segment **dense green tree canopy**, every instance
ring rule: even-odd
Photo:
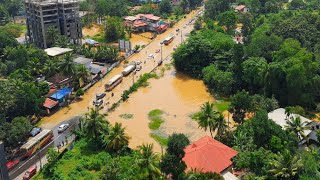
[[[221,65],[230,61],[229,57],[231,56],[231,50],[233,46],[232,38],[222,33],[206,30],[201,31],[195,35],[190,37],[186,43],[181,45],[177,49],[173,54],[174,64],[177,70],[185,73],[195,77],[201,77],[202,68],[207,66],[211,63],[217,63]],[[184,62],[188,60],[188,63]]]

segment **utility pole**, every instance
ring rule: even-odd
[[[181,35],[181,45],[183,41],[182,30],[182,28],[180,31]]]
[[[161,50],[160,48],[161,54],[161,62],[163,60],[162,51],[163,41],[160,42]]]

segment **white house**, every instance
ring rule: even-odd
[[[285,109],[283,108],[279,108],[269,113],[268,114],[268,118],[272,120],[277,124],[279,125],[284,129],[287,124],[286,121],[287,115],[286,117]],[[310,140],[318,141],[316,132],[314,130],[316,125],[315,124],[313,121],[302,116],[297,114],[291,114],[289,118],[292,117],[297,118],[295,117],[300,117],[301,121],[302,122],[306,124],[306,126],[310,127],[310,129],[306,130],[304,130],[304,132]],[[305,143],[305,140],[302,140],[298,143],[301,145]]]

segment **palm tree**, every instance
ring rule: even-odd
[[[81,79],[82,78],[85,82],[87,81],[89,76],[90,76],[90,73],[87,67],[86,66],[81,64],[82,65],[78,65],[77,68],[76,74],[77,78]]]
[[[40,59],[34,58],[33,58],[27,62],[27,65],[29,70],[31,74],[36,76],[42,74],[42,67],[43,67],[39,60]]]
[[[121,123],[116,122],[114,126],[110,128],[109,133],[105,138],[104,144],[108,149],[119,150],[125,146],[128,145],[129,141],[129,137],[125,134],[125,128],[123,128]]]
[[[132,27],[130,26],[125,26],[125,30],[129,37],[130,39],[132,35]]]
[[[281,153],[279,152],[269,163],[271,167],[271,168],[269,171],[274,177],[282,179],[294,179],[298,173],[301,168],[302,170],[303,165],[302,161],[300,157],[295,155],[293,157],[290,152],[286,149],[285,151]]]
[[[215,126],[217,130],[217,135],[219,136],[225,133],[225,131],[228,127],[228,126],[225,120],[223,115],[220,113],[217,114],[219,115],[214,117],[215,122]]]
[[[215,120],[219,118],[219,113],[213,110],[214,106],[214,104],[209,102],[207,102],[201,106],[201,110],[197,119],[199,127],[204,129],[206,132],[208,128],[213,139],[213,135],[212,132],[218,127],[217,120]],[[222,129],[224,126],[223,127],[220,123],[219,125]],[[222,121],[220,120],[218,120],[218,121]]]
[[[306,124],[306,122],[302,122],[300,117],[299,116],[295,117],[291,116],[288,116],[288,118],[286,120],[287,125],[284,127],[288,130],[293,133],[297,135],[297,137],[301,140],[302,138],[306,140],[307,144],[309,141],[307,135],[303,132],[309,128],[305,126]]]
[[[59,34],[58,30],[52,26],[50,27],[46,30],[46,35],[47,45],[50,47],[54,44]]]
[[[60,62],[60,66],[59,69],[66,75],[71,75],[71,76],[75,74],[76,70],[75,65],[72,58],[72,53],[67,53],[66,55],[65,53],[64,60]]]
[[[46,76],[49,77],[55,74],[58,70],[58,66],[56,62],[57,61],[48,60],[44,65],[44,69],[43,69]]]
[[[65,48],[69,45],[69,41],[68,37],[63,35],[59,35],[59,37],[58,35],[55,41],[54,46],[61,47],[61,48]]]
[[[85,123],[86,132],[86,136],[95,140],[99,140],[98,139],[103,133],[107,131],[109,123],[104,117],[104,116],[99,113],[98,109],[92,107],[88,113],[86,113],[84,121]]]
[[[153,152],[153,144],[144,144],[141,146],[139,146],[139,158],[137,159],[137,163],[138,165],[146,170],[148,174],[149,179],[153,179],[158,176],[161,175],[161,172],[159,168],[159,156]]]

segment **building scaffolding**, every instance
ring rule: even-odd
[[[31,44],[32,43],[41,48],[47,48],[52,46],[53,37],[50,37],[50,33],[47,29],[51,28],[55,29],[59,34],[68,37],[70,43],[77,44],[81,44],[82,32],[79,14],[79,0],[26,0],[25,5],[27,20],[27,38]]]

